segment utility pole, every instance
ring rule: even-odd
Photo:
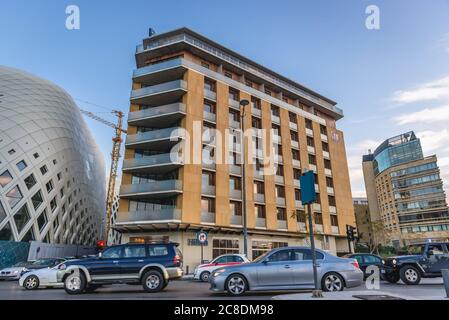
[[[247,221],[246,198],[246,178],[245,165],[246,161],[245,160],[244,129],[244,125],[245,107],[249,105],[249,101],[245,99],[240,100],[241,112],[241,148],[242,170],[242,189],[243,221],[243,233],[244,239],[243,243],[244,247],[244,253],[247,258],[248,256],[247,233]]]

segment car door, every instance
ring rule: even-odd
[[[382,272],[383,267],[382,260],[378,257],[374,255],[369,254],[361,256],[363,257],[363,268],[361,268],[365,275],[365,276],[369,276],[371,273],[368,274],[367,271],[367,267],[370,266],[374,266],[378,268],[379,268],[379,273],[383,273]],[[359,264],[360,266],[360,261]]]
[[[93,259],[85,265],[88,269],[90,274],[94,280],[105,279],[115,279],[120,278],[120,264],[119,264],[122,254],[122,246],[116,246],[105,249],[102,253],[101,257]]]
[[[292,265],[294,272],[294,282],[295,286],[302,287],[313,287],[314,285],[313,266],[312,253],[311,249],[294,249],[292,255]],[[324,257],[322,253],[316,252],[318,272],[322,261]]]
[[[263,287],[264,286],[274,286],[279,287],[292,285],[294,278],[294,273],[292,268],[291,253],[291,249],[282,249],[284,250],[279,250],[270,255],[266,257],[264,261],[257,266],[257,272],[258,284]]]
[[[448,268],[449,266],[449,260],[447,249],[444,244],[428,244],[426,252],[426,271],[432,273],[441,273],[441,269]],[[431,250],[433,253],[432,255],[428,255]]]
[[[127,245],[123,246],[123,256],[120,262],[120,271],[122,278],[127,278],[131,279],[139,277],[139,273],[142,267],[144,267],[146,263],[147,253],[147,246],[144,244],[140,244],[138,245]]]

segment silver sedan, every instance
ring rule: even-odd
[[[274,249],[258,258],[250,263],[221,268],[213,272],[209,280],[210,284],[210,290],[217,292],[227,292],[232,295],[240,295],[248,291],[267,291],[309,289],[313,289],[314,285],[312,261],[312,250],[308,247],[284,247],[282,248]],[[322,290],[327,291],[341,291],[346,287],[353,287],[361,285],[363,281],[363,273],[360,269],[355,259],[340,258],[332,255],[324,251],[316,249],[318,269],[318,277]]]

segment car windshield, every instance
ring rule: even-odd
[[[41,260],[36,260],[33,264],[33,265],[42,266],[50,265],[54,263],[54,260],[52,259],[39,259]]]
[[[265,258],[269,253],[271,251],[267,251],[269,252],[266,252],[260,256],[253,260],[253,262],[259,262],[265,259]]]
[[[21,261],[23,262],[19,262],[13,265],[13,267],[26,267],[29,263],[30,262]]]

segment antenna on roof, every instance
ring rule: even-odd
[[[156,33],[156,32],[153,28],[149,28],[149,37],[151,37],[155,35]]]

